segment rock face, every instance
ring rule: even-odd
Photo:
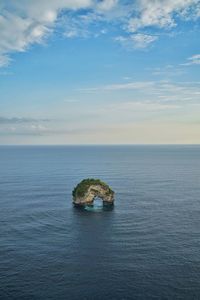
[[[77,206],[92,205],[95,198],[97,197],[102,199],[104,205],[113,205],[114,201],[114,193],[108,185],[98,179],[85,179],[78,184],[73,191],[73,203]]]

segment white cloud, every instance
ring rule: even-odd
[[[42,39],[50,30],[44,22],[44,24],[37,22],[35,22],[29,18],[23,18],[19,16],[8,13],[7,12],[4,16],[0,16],[0,53],[6,57],[5,54],[13,51],[25,51],[28,45],[34,43],[41,43]]]
[[[61,23],[62,29],[65,33],[65,37],[88,36],[89,24],[106,21],[121,27],[126,32],[126,36],[117,37],[118,41],[127,45],[132,48],[145,48],[158,38],[154,35],[138,32],[138,30],[144,29],[149,27],[170,28],[176,26],[176,19],[179,18],[188,20],[200,18],[200,0],[139,0],[131,2],[116,0],[105,0],[101,1],[95,0],[12,0],[1,0],[0,5],[0,66],[5,66],[9,64],[10,60],[10,55],[14,52],[22,52],[27,50],[32,44],[44,42],[46,38],[53,32],[55,26],[64,18],[68,21]],[[81,16],[71,13],[85,8],[90,9]],[[98,28],[100,33],[102,28]],[[131,35],[127,37],[127,32]],[[97,36],[98,34],[92,35]]]
[[[121,36],[115,38],[116,41],[121,43],[124,46],[129,49],[135,49],[140,48],[138,49],[145,48],[150,44],[156,40],[157,40],[158,37],[156,36],[139,33],[137,34],[131,35],[127,37]]]
[[[175,16],[183,17],[187,18],[189,13],[190,13],[189,9],[195,6],[200,0],[138,0],[136,10],[137,13],[135,17],[131,18],[128,23],[128,30],[131,32],[135,32],[139,29],[152,26],[160,27],[161,28],[168,27],[168,28],[176,26]]]
[[[137,82],[123,83],[108,85],[103,86],[94,88],[89,88],[83,89],[80,91],[91,92],[107,91],[111,91],[128,90],[138,90],[148,88],[154,86],[155,83],[150,81],[140,81],[142,82]]]
[[[66,9],[76,10],[75,9],[90,7],[92,4],[92,0],[45,0],[41,1],[37,0],[31,1],[20,0],[16,0],[10,1],[9,6],[6,1],[7,0],[3,0],[1,4],[0,25],[0,66],[6,66],[10,60],[8,55],[13,52],[22,52],[26,50],[31,45],[35,43],[42,43],[49,33],[51,33],[56,20],[60,11]]]
[[[126,111],[133,112],[133,111],[137,113],[140,112],[148,112],[163,111],[167,110],[176,109],[180,108],[180,106],[176,104],[172,103],[165,103],[153,101],[130,101],[126,102],[125,100],[125,102],[110,105],[110,109],[113,111],[114,110],[122,111],[121,112],[125,110]]]
[[[200,54],[196,54],[198,55],[194,55],[190,57],[187,59],[189,61],[183,64],[180,64],[184,66],[196,65],[200,65]]]
[[[4,67],[8,65],[9,65],[9,64],[11,60],[8,56],[9,55],[4,54],[0,54],[0,67]]]
[[[68,29],[67,28],[64,34],[65,37],[68,38],[84,37],[85,38],[89,36],[89,31],[88,31],[85,29],[79,28],[77,24],[77,26],[74,26],[70,25]]]
[[[142,103],[145,100],[148,105],[151,102],[156,103],[154,102],[161,103],[166,105],[174,103],[173,105],[182,103],[182,105],[189,104],[193,104],[195,105],[199,103],[200,87],[200,82],[187,82],[173,83],[169,81],[135,81],[127,83],[119,83],[90,88],[82,89],[81,92],[92,93],[99,95],[109,93],[109,99],[112,94],[118,99],[120,98],[124,100],[128,97],[127,99],[131,99],[137,102],[140,98]]]
[[[62,27],[64,31],[64,36],[68,38],[72,38],[81,37],[85,38],[90,36],[93,34],[92,33],[90,29],[90,25],[91,25],[102,20],[101,16],[96,14],[92,12],[88,12],[87,14],[83,14],[77,15],[70,14],[66,16],[63,16],[61,20],[60,19],[60,24]],[[104,34],[104,32],[100,30],[99,34]],[[96,32],[94,35],[95,36]]]
[[[182,70],[184,69],[173,65],[166,65],[166,66],[154,68],[152,71],[152,75],[157,76],[164,76],[165,78],[169,78],[182,75],[183,74],[185,74],[185,70]]]
[[[107,11],[111,9],[117,5],[118,4],[118,0],[106,0],[99,2],[97,5],[97,9],[104,11]]]

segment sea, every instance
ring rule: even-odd
[[[0,300],[83,300],[118,300],[179,299],[200,300],[200,145],[125,145],[102,146],[0,146]],[[81,210],[74,207],[72,201],[72,189],[84,178],[98,178],[106,182],[115,192],[115,203],[112,210],[97,209]]]

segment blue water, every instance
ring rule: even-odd
[[[28,299],[71,299],[110,299],[200,299],[200,146],[71,146],[67,147],[39,146],[1,146],[0,151],[0,299]],[[108,183],[116,193],[114,210],[97,212],[81,211],[73,207],[72,202],[71,191],[78,182],[87,177],[99,178]]]

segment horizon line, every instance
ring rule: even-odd
[[[56,146],[54,147],[59,146],[200,146],[200,143],[185,143],[187,144],[181,143],[151,143],[143,143],[129,144],[131,143],[123,144],[116,144],[118,143],[112,144],[95,144],[89,143],[87,144],[0,144],[0,147],[11,146]]]

